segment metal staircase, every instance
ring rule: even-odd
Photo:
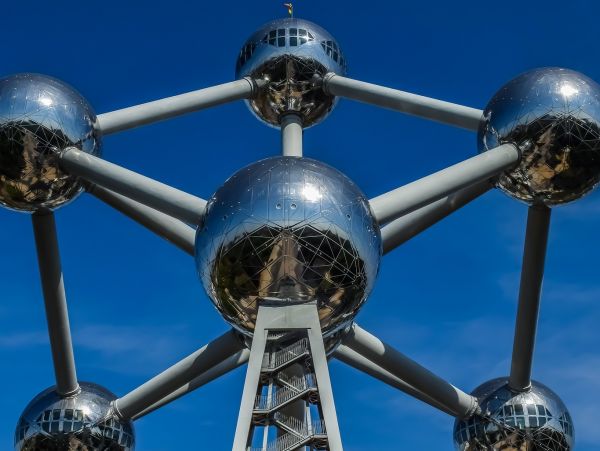
[[[276,428],[277,437],[268,442],[265,438],[261,447],[248,447],[248,451],[291,451],[303,449],[308,446],[313,450],[329,450],[325,425],[321,415],[315,419],[311,418],[310,405],[319,406],[319,400],[317,379],[312,370],[312,359],[308,337],[293,332],[286,334],[273,334],[272,338],[267,344],[262,362],[258,394],[255,399],[252,415],[253,430],[258,426],[265,427],[264,434],[268,434],[269,428]],[[284,413],[289,406],[294,406],[297,416],[299,405],[303,418]]]

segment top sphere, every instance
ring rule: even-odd
[[[578,199],[593,189],[600,181],[600,85],[578,72],[560,68],[541,68],[524,73],[509,82],[496,93],[486,107],[478,138],[479,152],[487,151],[504,143],[514,143],[522,150],[521,164],[498,177],[498,186],[509,195],[528,204],[559,205]]]
[[[325,93],[318,83],[318,78],[330,72],[345,76],[346,70],[346,61],[338,44],[328,32],[316,24],[302,19],[288,18],[273,21],[264,25],[247,40],[240,52],[236,67],[236,78],[249,77],[256,79],[268,80],[268,85],[247,103],[258,118],[273,126],[279,126],[282,115],[290,113],[299,114],[305,128],[320,122],[329,114],[335,103],[335,97]]]
[[[478,399],[482,414],[463,420],[457,419],[454,428],[454,440],[457,451],[515,450],[570,451],[574,445],[574,432],[572,419],[567,409],[559,397],[552,390],[540,383],[533,380],[530,390],[516,393],[510,390],[507,378],[496,378],[481,385],[471,393]]]
[[[228,179],[209,201],[203,223],[198,229],[196,239],[196,264],[205,289],[219,311],[227,321],[247,336],[253,333],[259,303],[284,304],[316,302],[323,332],[327,336],[349,325],[372,289],[378,270],[381,253],[380,231],[364,195],[350,179],[326,164],[306,158],[288,157],[274,157],[251,164]]]
[[[65,450],[110,451],[132,451],[134,447],[134,437],[133,426],[130,421],[120,419],[113,410],[112,403],[116,396],[104,388],[95,384],[82,382],[78,393],[68,397],[60,397],[53,386],[35,397],[25,409],[19,420],[15,435],[15,447],[16,451]]]
[[[66,84],[51,77],[35,74],[17,74],[0,79],[0,204],[11,209],[31,212],[40,209],[54,209],[64,204],[79,194],[82,189],[76,178],[63,172],[58,165],[58,153],[69,146],[97,156],[100,152],[100,137],[95,128],[96,116],[88,102],[76,91]]]

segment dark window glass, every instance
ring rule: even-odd
[[[529,426],[532,427],[537,427],[538,425],[538,418],[536,417],[529,417]]]
[[[516,417],[517,423],[517,424],[520,428],[524,428],[525,426],[525,418],[520,416],[518,417]]]
[[[42,428],[44,431],[49,433],[50,432],[50,428],[49,427],[50,423],[49,422],[46,422],[42,423]]]
[[[51,411],[49,410],[48,410],[44,412],[44,418],[42,418],[46,421],[48,421],[50,418]]]
[[[527,405],[527,411],[529,415],[536,415],[536,410],[535,405]]]
[[[53,409],[52,418],[54,420],[58,420],[60,419],[60,415],[61,411],[59,409],[55,409],[54,411]]]
[[[515,414],[518,415],[522,415],[524,414],[523,407],[522,405],[518,404],[514,406],[515,410]]]
[[[70,432],[72,431],[72,427],[73,423],[70,421],[67,421],[63,422],[63,432]]]
[[[289,38],[290,40],[290,46],[297,46],[298,44],[298,38],[294,36],[295,37],[291,37]]]
[[[334,61],[338,62],[338,54],[335,50],[333,53],[333,57]]]
[[[506,424],[507,424],[511,426],[514,426],[515,425],[515,421],[513,417],[509,417],[508,419],[507,417]]]
[[[539,415],[545,415],[546,413],[544,406],[540,405],[537,405],[537,407]]]
[[[544,425],[545,424],[547,420],[546,421],[546,417],[539,417],[539,425],[540,427]]]
[[[298,29],[296,28],[290,28],[289,31],[289,35],[292,36],[297,36],[298,32]]]
[[[307,30],[307,33],[309,37],[310,40],[314,40],[314,36],[309,32]]]
[[[286,41],[285,37],[279,37],[278,40],[278,47],[285,47],[285,39]]]
[[[299,38],[300,40],[300,45],[305,44],[307,42],[307,38],[305,37],[301,37]]]
[[[286,34],[286,30],[284,29],[278,29],[277,32],[278,32],[278,36],[285,36]]]
[[[58,433],[59,431],[59,424],[61,424],[57,421],[53,421],[52,423],[51,421],[51,426],[50,431],[53,433]]]
[[[71,409],[67,409],[65,410],[64,419],[67,420],[72,420],[73,418],[73,410]]]
[[[275,30],[273,30],[269,32],[269,38],[273,38],[277,36],[277,31]]]
[[[307,36],[307,31],[304,29],[299,29],[298,32],[299,32],[299,36]]]

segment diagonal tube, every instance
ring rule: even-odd
[[[59,252],[54,214],[49,211],[40,211],[32,214],[32,222],[38,257],[39,268],[44,299],[48,329],[54,366],[57,393],[62,396],[70,396],[79,390],[76,371],[69,322],[68,312]]]
[[[114,402],[114,407],[119,416],[125,419],[129,419],[139,415],[147,409],[191,381],[196,377],[218,365],[231,356],[245,349],[234,331],[231,330],[211,342],[132,391]]]
[[[384,194],[369,200],[376,219],[381,226],[393,220],[416,210],[464,188],[495,176],[503,171],[516,165],[520,158],[520,153],[516,146],[509,144],[504,144],[430,175]]]
[[[477,109],[435,99],[385,87],[348,78],[331,73],[327,73],[323,80],[323,89],[329,94],[344,97],[362,102],[424,118],[474,131],[478,130],[483,114],[482,110]]]
[[[63,169],[71,174],[81,177],[87,181],[104,187],[182,221],[190,224],[197,225],[203,216],[206,205],[206,201],[157,181],[104,160],[73,148],[68,148],[60,153],[60,164]]]
[[[542,285],[548,236],[550,224],[551,210],[544,206],[530,206],[528,215],[522,267],[518,307],[515,330],[511,369],[509,380],[509,387],[516,391],[524,391],[529,389],[531,385],[531,373]]]
[[[202,373],[178,389],[131,418],[137,420],[162,407],[199,388],[239,367],[248,362],[250,351],[247,349],[243,349],[224,360],[212,368]]]
[[[358,370],[363,372],[391,386],[400,390],[405,393],[430,405],[452,416],[457,416],[457,414],[405,382],[359,354],[348,347],[344,345],[340,345],[334,352],[332,356]]]
[[[175,117],[181,115],[241,99],[248,99],[254,96],[265,82],[261,80],[253,80],[249,78],[244,78],[239,80],[150,102],[98,115],[97,120],[97,126],[104,135],[110,134]]]
[[[436,402],[448,411],[454,412],[458,418],[468,418],[478,411],[477,399],[465,393],[431,372],[355,324],[341,343],[349,348],[411,386]]]
[[[194,248],[195,238],[195,229],[181,221],[116,193],[96,185],[91,185],[87,187],[87,191],[94,196],[127,216],[145,227],[151,231],[175,245],[188,254],[193,256],[195,252]]]
[[[385,225],[381,230],[383,249],[383,253],[386,254],[425,230],[443,219],[447,216],[479,197],[491,189],[493,185],[489,179],[465,188],[430,204],[420,208]]]
[[[285,156],[302,157],[303,153],[303,136],[302,119],[298,114],[290,113],[283,116],[281,120],[282,155]]]

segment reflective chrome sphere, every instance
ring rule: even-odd
[[[523,153],[521,162],[516,168],[501,175],[497,186],[513,197],[530,204],[558,205],[578,199],[595,187],[600,180],[600,85],[582,74],[562,68],[543,68],[524,73],[508,83],[495,94],[484,111],[484,120],[479,130],[479,152],[487,151],[507,141],[520,147]]]
[[[33,211],[43,208],[57,208],[75,197],[82,189],[76,178],[68,175],[59,168],[57,154],[69,146],[98,156],[100,149],[100,139],[95,127],[96,115],[85,99],[71,87],[53,78],[36,74],[18,74],[0,79],[0,204],[11,209],[23,211]]]
[[[512,392],[508,387],[508,378],[498,378],[485,383],[474,390],[473,395],[478,398],[482,412],[482,416],[474,416],[467,420],[456,420],[454,430],[454,440],[457,451],[490,451],[494,450],[511,451],[570,451],[574,445],[574,432],[572,420],[564,404],[556,394],[541,383],[533,381],[530,391],[519,393]]]
[[[317,302],[323,333],[329,334],[350,323],[370,292],[377,274],[381,252],[380,232],[364,196],[357,186],[340,172],[318,161],[292,157],[273,157],[250,165],[229,178],[209,201],[203,225],[199,227],[196,239],[196,261],[199,275],[209,296],[225,319],[242,332],[248,334],[253,332],[259,303],[290,303]]]
[[[133,424],[116,416],[110,403],[117,397],[109,391],[97,385],[84,382],[80,384],[81,392],[71,397],[63,398],[57,394],[53,386],[35,397],[26,408],[19,420],[15,435],[15,450],[20,451],[69,451],[73,450],[92,451],[133,451],[135,447]]]
[[[337,42],[326,30],[309,21],[293,18],[274,20],[266,24],[251,36],[240,51],[236,67],[236,78],[248,76],[257,79],[269,80],[268,86],[247,103],[260,120],[279,127],[281,115],[288,113],[295,113],[301,116],[305,128],[322,121],[329,113],[335,104],[335,97],[326,94],[316,81],[315,76],[323,76],[330,71],[340,75],[346,75],[346,61]]]

